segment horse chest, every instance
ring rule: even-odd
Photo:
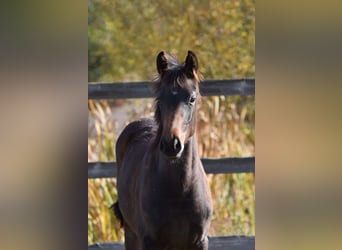
[[[153,235],[152,237],[161,242],[163,242],[177,246],[184,246],[200,240],[206,232],[207,227],[211,211],[209,205],[203,204],[197,204],[196,200],[191,195],[188,197],[179,198],[171,197],[159,197],[157,202],[149,202],[153,206],[149,206],[148,210],[143,211],[146,222],[145,226],[148,225],[148,234]]]

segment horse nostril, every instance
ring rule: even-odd
[[[179,157],[178,153],[179,154],[182,151],[183,147],[181,142],[179,138],[175,136],[174,137],[168,140],[166,138],[162,138],[160,141],[160,151],[169,157]]]
[[[180,152],[182,148],[181,143],[178,137],[174,137],[173,142],[174,149],[176,153]]]
[[[181,149],[180,148],[180,143],[178,138],[176,137],[174,137],[173,144],[175,150]]]

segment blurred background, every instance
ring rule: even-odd
[[[115,199],[115,179],[98,181],[94,193],[105,197],[96,205],[87,187],[91,186],[87,178],[87,161],[98,159],[114,159],[113,150],[88,150],[94,130],[90,120],[94,119],[87,102],[87,81],[149,80],[155,71],[155,56],[161,50],[174,53],[183,61],[187,49],[191,48],[198,54],[202,71],[206,79],[254,76],[254,27],[248,25],[250,18],[254,21],[254,10],[242,1],[203,3],[197,0],[190,3],[175,1],[162,6],[155,1],[148,5],[143,1],[119,4],[113,0],[108,8],[102,7],[106,14],[94,15],[105,2],[81,1],[38,1],[5,1],[1,7],[0,85],[0,157],[1,161],[0,190],[0,235],[1,249],[86,249],[88,243],[104,237],[102,232],[121,233],[116,222],[104,223],[112,219],[107,207],[110,199]],[[257,249],[268,250],[281,249],[342,250],[341,225],[342,156],[341,151],[342,64],[341,1],[276,1],[258,0],[257,5],[257,22],[256,47],[257,69],[256,108],[257,114],[255,127],[257,143],[255,150],[256,158],[257,185],[256,200]],[[88,78],[89,64],[96,53],[105,57],[104,44],[112,44],[113,49],[125,47],[122,53],[110,59],[114,68],[97,74],[105,78]],[[234,221],[240,214],[227,208],[220,225],[226,230],[238,230]],[[118,132],[107,133],[98,117],[98,147],[105,145],[104,134],[111,138],[106,144],[114,143]],[[242,195],[230,188],[215,190],[215,209],[219,212],[217,196],[238,199]],[[210,102],[216,109],[218,120],[223,108],[223,99],[202,98],[202,111]],[[213,134],[201,140],[207,144],[228,136],[217,137],[217,124],[206,122]],[[236,100],[225,114],[234,114],[234,108],[241,119],[240,105]],[[116,73],[124,63],[135,62],[140,58],[140,63],[134,63],[134,71],[125,65],[123,73]],[[100,228],[98,235],[89,233],[90,222]],[[127,31],[152,19],[144,30]],[[101,107],[105,116],[107,112],[116,113],[99,102],[93,106]],[[230,126],[241,131],[236,114]],[[131,6],[138,6],[131,16],[123,16]],[[151,43],[141,46],[152,34],[159,34]],[[93,30],[99,34],[91,38],[92,19],[98,25]],[[179,27],[170,27],[180,20],[190,20]],[[216,230],[220,219],[215,215],[212,228]],[[210,155],[222,153],[222,148],[214,148]],[[127,47],[133,39],[139,39],[132,49]],[[126,123],[137,106],[130,107]],[[205,110],[207,119],[213,116],[212,110]],[[186,34],[181,42],[175,33]],[[229,156],[235,154],[233,146],[229,146]],[[241,36],[246,30],[251,42]],[[153,51],[141,60],[143,51]],[[233,188],[239,180],[229,179]],[[195,33],[183,33],[189,26]],[[106,196],[105,185],[113,194]],[[120,47],[116,39],[123,35]],[[92,43],[99,47],[89,51]],[[250,68],[239,68],[247,62]],[[104,211],[95,217],[96,209]],[[224,6],[213,11],[215,5]],[[113,128],[120,126],[113,120]],[[152,5],[157,9],[147,12]],[[166,29],[155,29],[158,24]],[[240,175],[233,178],[248,178]],[[232,129],[230,133],[238,134]],[[242,210],[234,204],[234,208]]]
[[[88,81],[92,83],[101,82],[118,82],[151,80],[156,73],[155,59],[158,53],[162,50],[177,57],[179,61],[183,61],[189,48],[195,52],[199,60],[200,70],[205,79],[255,78],[255,0],[238,0],[192,1],[188,0],[164,1],[134,0],[130,1],[116,0],[89,0],[88,5]],[[254,156],[255,150],[255,113],[254,96],[241,97],[237,96],[217,96],[213,97],[202,97],[199,108],[197,133],[201,157],[241,157]],[[255,183],[253,174],[220,174],[208,176],[214,204],[214,213],[209,235],[255,235]],[[117,137],[126,124],[136,119],[153,115],[153,99],[148,99],[112,100],[88,100],[88,162],[99,161],[115,161],[115,144]],[[116,179],[88,179],[88,243],[116,241],[124,241],[123,232],[109,207],[116,199]]]

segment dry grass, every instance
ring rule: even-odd
[[[198,129],[199,147],[201,157],[245,157],[254,155],[254,97],[203,97],[199,109]],[[221,174],[208,176],[214,203],[214,212],[210,235],[230,235],[234,234],[255,235],[255,190],[253,174]],[[113,214],[108,208],[116,199],[116,179],[96,179],[88,181],[88,243],[115,241],[123,241],[123,231],[119,228],[119,224]],[[115,152],[114,148],[116,139],[122,128],[112,113],[111,103],[107,101],[98,101],[90,100],[89,104],[88,153],[88,161],[108,161],[115,160]],[[153,115],[153,107],[151,99],[147,100],[127,101],[131,104],[127,123],[137,118]]]

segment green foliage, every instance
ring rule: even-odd
[[[159,51],[163,50],[174,55],[183,61],[189,49],[194,51],[199,59],[200,69],[205,79],[223,79],[255,77],[255,0],[220,0],[210,1],[194,0],[157,1],[145,0],[89,0],[88,5],[88,77],[90,82],[135,81],[151,79],[156,72],[155,58]],[[244,157],[254,155],[254,120],[255,116],[254,103],[254,96],[243,97],[237,96],[226,97],[222,96],[202,97],[199,108],[197,133],[201,157]],[[223,175],[208,175],[214,206],[214,214],[210,231],[210,235],[255,234],[254,174],[235,174]],[[116,198],[115,179],[97,179],[88,181],[88,242],[123,241],[123,232],[118,227],[118,222],[108,208]],[[111,112],[112,102],[102,101],[89,101],[89,116],[88,161],[104,161],[115,160],[114,145],[120,130]],[[150,100],[126,101],[131,104],[128,122],[141,117],[150,116],[153,111],[153,106]]]
[[[184,60],[187,50],[191,49],[198,55],[202,72],[207,79],[214,78],[229,78],[254,77],[255,47],[255,1],[247,0],[236,0],[194,1],[190,0],[174,1],[158,1],[142,0],[122,1],[90,0],[89,5],[89,29],[88,33],[89,41],[89,81],[107,81],[140,80],[150,79],[155,72],[155,58],[159,51],[163,50],[181,57],[180,60]]]

